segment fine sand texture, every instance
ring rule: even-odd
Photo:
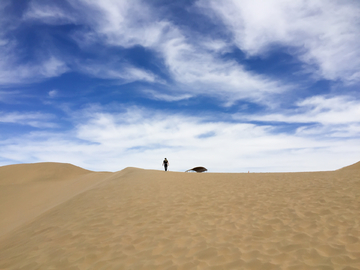
[[[333,172],[281,173],[198,173],[170,172],[129,168],[113,173],[100,173],[87,171],[69,164],[41,163],[0,167],[0,269],[64,269],[69,270],[86,269],[185,269],[236,269],[349,270],[360,269],[360,163]]]

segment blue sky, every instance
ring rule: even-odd
[[[181,171],[197,166],[204,166],[213,172],[264,172],[333,170],[360,161],[360,2],[347,0],[288,1],[284,0],[192,0],[176,1],[154,0],[150,1],[92,0],[1,0],[0,8],[0,165],[49,161],[71,163],[88,169],[117,171],[129,166],[151,169],[160,169],[163,158],[168,157],[171,171]]]

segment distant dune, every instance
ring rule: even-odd
[[[332,172],[276,173],[210,173],[196,174],[127,168],[118,172],[92,172],[69,164],[51,163],[23,164],[0,167],[0,269],[189,269],[328,269],[349,270],[360,269],[360,162]]]
[[[0,167],[0,185],[22,184],[25,183],[37,181],[55,181],[66,180],[80,176],[92,172],[76,166],[71,164],[57,163],[47,162],[45,163],[23,164],[12,165]]]
[[[347,166],[343,168],[342,168],[339,170],[346,171],[344,170],[348,171],[352,171],[354,170],[356,171],[360,171],[360,162],[358,162],[349,166]]]
[[[104,179],[109,173],[95,173],[70,164],[54,163],[49,162],[47,163],[23,164],[4,166],[0,168],[0,218],[0,237],[15,228],[29,221],[55,206],[64,202],[77,194],[98,183]]]

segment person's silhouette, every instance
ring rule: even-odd
[[[166,157],[163,162],[163,165],[166,172],[169,164],[169,163]]]

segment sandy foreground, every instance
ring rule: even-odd
[[[332,172],[290,173],[194,173],[168,172],[130,168],[114,173],[91,172],[69,164],[49,163],[0,166],[0,269],[64,269],[68,270],[83,269],[241,269],[334,269],[345,270],[360,269],[360,163]]]

